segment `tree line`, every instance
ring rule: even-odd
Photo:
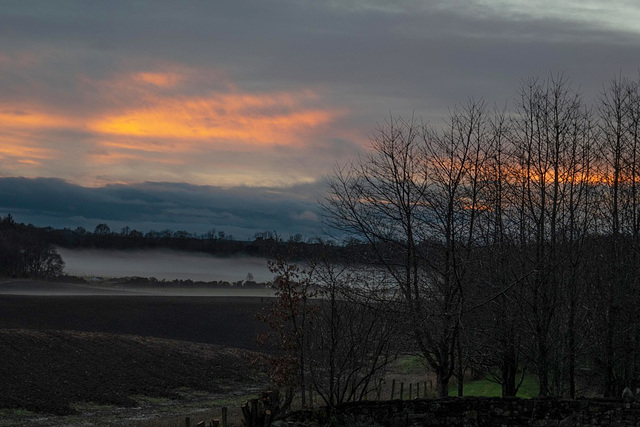
[[[276,231],[256,232],[252,240],[243,241],[234,239],[233,235],[214,228],[202,234],[168,229],[143,232],[126,226],[119,231],[114,231],[105,223],[98,223],[92,232],[83,227],[57,229],[50,227],[38,227],[31,224],[17,223],[9,213],[4,219],[0,218],[0,234],[16,234],[12,239],[30,239],[39,241],[44,245],[74,249],[82,249],[91,248],[117,250],[148,249],[157,249],[157,248],[209,253],[218,256],[248,255],[268,258],[277,256],[281,253],[296,254],[295,259],[302,259],[318,251],[319,247],[326,245],[338,245],[334,242],[317,238],[304,239],[300,233],[293,233],[285,237]]]
[[[49,242],[40,238],[39,234],[34,229],[26,229],[20,224],[16,223],[10,214],[0,220],[0,274],[16,277],[53,278],[62,275],[64,268],[64,261]]]
[[[618,395],[625,386],[640,387],[640,321],[637,310],[640,299],[640,82],[620,76],[607,83],[594,105],[587,105],[582,95],[564,75],[552,75],[546,79],[523,79],[511,109],[490,108],[485,101],[472,100],[454,109],[441,127],[430,126],[416,118],[391,117],[377,128],[371,139],[371,150],[357,160],[337,168],[329,183],[329,191],[323,202],[324,220],[335,230],[366,245],[355,262],[344,258],[338,265],[348,269],[353,286],[340,288],[339,306],[357,299],[346,311],[388,309],[390,315],[359,316],[357,320],[371,319],[369,326],[378,331],[394,330],[408,347],[420,353],[437,377],[437,394],[447,396],[451,379],[456,379],[460,396],[465,375],[474,370],[500,382],[503,396],[515,396],[526,372],[537,375],[540,395],[574,396],[593,390],[606,396]],[[335,312],[329,323],[316,320],[305,344],[288,343],[299,358],[284,365],[297,367],[297,380],[323,372],[322,378],[309,383],[313,389],[326,390],[338,375],[327,375],[337,366],[354,366],[354,359],[326,358],[316,340],[334,336],[333,322],[347,318]],[[277,268],[288,301],[306,301],[310,294],[292,295],[290,283],[304,283],[282,268]],[[382,335],[367,340],[369,357],[386,355]],[[292,336],[300,341],[302,308],[296,307],[285,320],[299,319]],[[313,310],[328,310],[338,307],[325,295]],[[356,355],[353,345],[366,345],[353,336],[343,345]],[[376,360],[363,358],[365,367],[376,369]],[[320,280],[326,293],[333,288]],[[381,319],[391,319],[390,323],[378,324]]]
[[[204,252],[222,256],[241,254],[268,257],[272,251],[277,251],[277,248],[286,244],[297,244],[301,247],[310,242],[303,242],[299,234],[291,235],[287,241],[276,232],[267,231],[256,233],[253,240],[243,241],[235,239],[233,235],[229,234],[224,231],[213,228],[204,233],[193,233],[183,230],[151,230],[144,232],[125,226],[119,231],[114,231],[105,223],[99,223],[92,232],[82,227],[58,229],[45,229],[47,236],[54,244],[68,248],[94,248],[119,250],[164,248],[185,251],[193,251]]]

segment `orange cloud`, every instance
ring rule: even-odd
[[[4,105],[0,104],[0,126],[3,128],[27,128],[31,129],[38,128],[54,128],[77,127],[79,122],[74,118],[46,111],[37,107],[28,106]]]
[[[0,149],[0,156],[5,157],[22,158],[22,160],[31,159],[46,159],[51,158],[50,150],[38,147],[28,146],[22,141],[11,143],[7,143],[6,140],[2,139]]]
[[[199,97],[161,98],[155,97],[148,100],[146,106],[131,109],[125,112],[106,116],[89,123],[89,128],[97,132],[105,134],[139,137],[170,138],[193,140],[206,140],[239,141],[250,145],[293,144],[301,140],[301,133],[330,122],[339,113],[331,111],[304,107],[304,100],[310,95],[304,94],[298,98],[290,94],[262,95],[226,94],[221,96]]]
[[[142,180],[186,180],[190,182],[232,185],[242,184],[261,185],[313,181],[312,173],[292,167],[285,172],[282,167],[272,167],[270,162],[261,164],[261,149],[273,146],[302,146],[344,112],[318,106],[319,97],[311,91],[264,93],[243,93],[222,73],[167,66],[168,72],[138,72],[122,74],[108,80],[94,80],[80,76],[80,86],[86,93],[82,106],[66,102],[60,105],[49,104],[45,99],[32,101],[0,102],[0,125],[4,131],[0,136],[0,165],[7,174],[27,175],[51,174],[51,170],[61,170],[63,176],[82,177],[84,184],[95,181]],[[279,156],[278,151],[263,150],[265,156]],[[207,92],[195,91],[201,87],[207,88]],[[0,62],[8,60],[0,54]]]
[[[20,171],[20,175],[24,173],[18,166],[37,167],[42,165],[44,161],[51,159],[55,157],[54,153],[49,149],[35,145],[21,135],[17,137],[15,135],[5,133],[0,136],[0,164],[5,174],[12,170]]]
[[[134,81],[149,84],[160,87],[171,87],[175,85],[183,79],[180,75],[173,73],[160,73],[142,72],[134,75],[133,78]]]
[[[175,157],[170,157],[164,158],[161,156],[151,156],[147,153],[137,153],[140,151],[145,151],[149,152],[158,150],[141,150],[139,146],[131,145],[130,146],[107,142],[103,144],[104,146],[118,148],[123,148],[126,150],[110,150],[91,153],[90,157],[94,163],[102,165],[112,165],[122,163],[128,161],[134,161],[138,163],[146,162],[170,164],[182,164],[181,160]]]
[[[163,141],[160,143],[156,141],[144,138],[122,138],[124,139],[106,140],[100,141],[100,146],[120,150],[128,150],[137,152],[146,153],[165,151],[168,149],[173,150],[177,144],[170,141]]]
[[[39,166],[42,164],[41,162],[30,159],[18,159],[17,162],[28,165],[33,166]]]
[[[12,105],[0,104],[0,128],[4,129],[0,136],[0,158],[3,162],[2,167],[6,169],[11,169],[18,165],[35,167],[40,166],[47,160],[56,158],[56,151],[50,147],[44,146],[38,141],[38,133],[54,129],[77,127],[79,122],[72,118],[48,111],[44,108],[17,104]]]

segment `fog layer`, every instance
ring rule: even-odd
[[[245,280],[250,272],[256,282],[267,282],[273,278],[273,274],[269,272],[266,258],[248,257],[216,257],[206,254],[169,251],[165,250],[123,251],[99,250],[95,249],[87,250],[73,250],[62,248],[56,248],[65,262],[65,274],[87,277],[126,277],[130,276],[147,277],[154,277],[160,280],[189,279],[195,281],[224,281],[233,282]]]

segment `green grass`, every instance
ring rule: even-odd
[[[390,371],[395,374],[410,375],[414,374],[419,375],[423,374],[428,368],[423,356],[418,354],[402,354],[390,365]],[[499,397],[503,394],[499,383],[485,379],[471,381],[464,384],[463,392],[465,396]],[[525,398],[538,397],[539,385],[535,376],[526,374],[524,380],[517,393],[517,397]],[[457,385],[454,383],[450,383],[449,390],[449,396],[457,396]]]
[[[462,389],[465,396],[501,397],[502,393],[500,384],[486,379],[467,382]],[[517,397],[526,398],[536,397],[538,394],[538,383],[535,377],[531,375],[525,375],[525,378],[517,394]],[[457,387],[455,385],[450,386],[449,395],[452,396],[457,396]]]
[[[400,374],[421,374],[425,372],[425,368],[426,364],[423,356],[419,355],[401,355],[392,363],[391,367],[391,371]]]

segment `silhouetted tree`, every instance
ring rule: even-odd
[[[269,326],[269,331],[258,336],[258,342],[264,345],[268,345],[280,351],[282,354],[266,357],[269,368],[269,376],[278,387],[292,387],[297,385],[301,391],[303,408],[307,405],[310,386],[307,376],[309,361],[307,351],[309,347],[307,343],[313,333],[311,326],[318,308],[310,302],[317,294],[311,282],[310,271],[298,267],[283,260],[276,260],[269,263],[270,271],[276,275],[273,282],[275,297],[273,302],[259,318]]]
[[[63,274],[64,267],[64,263],[61,257],[53,247],[45,241],[33,230],[24,229],[20,230],[14,223],[10,228],[0,230],[0,271],[5,274],[15,277],[19,276],[48,279],[57,277]],[[10,224],[6,220],[3,224]]]
[[[110,227],[106,224],[104,223],[100,223],[95,227],[94,232],[95,235],[100,235],[100,236],[112,234],[111,233]]]

